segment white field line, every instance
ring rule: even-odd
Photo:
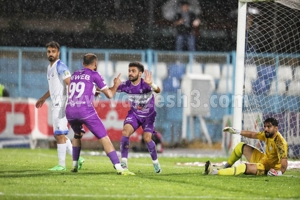
[[[170,196],[150,195],[111,195],[91,194],[5,194],[1,192],[0,191],[0,196],[8,196],[37,197],[70,197],[91,198],[103,198],[110,199],[108,198],[121,199],[235,199],[240,200],[244,199],[248,199],[250,198],[240,197],[225,197],[205,196]],[[271,199],[274,200],[278,200],[273,198],[264,197],[262,198],[256,198],[254,199],[261,200],[267,200]],[[290,198],[286,200],[295,200],[292,198]],[[280,198],[277,199],[279,200]]]

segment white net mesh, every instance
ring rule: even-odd
[[[295,158],[300,158],[300,19],[300,7],[298,1],[291,0],[289,1],[282,1],[286,4],[271,2],[266,2],[248,3],[246,38],[245,71],[245,95],[243,111],[243,129],[257,131],[263,130],[263,121],[268,117],[275,117],[279,122],[279,130],[289,144],[289,156]],[[253,145],[257,146],[257,140]],[[293,8],[288,7],[289,3]]]

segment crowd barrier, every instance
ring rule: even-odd
[[[51,104],[47,102],[39,109],[35,108],[36,99],[24,99],[0,98],[0,148],[3,147],[13,145],[28,144],[31,148],[35,148],[38,140],[45,140],[49,141],[54,140],[53,133],[52,119],[51,108]],[[105,126],[107,130],[108,135],[112,141],[120,141],[122,133],[123,124],[129,108],[128,102],[99,100],[94,102],[95,109]],[[82,140],[90,141],[97,140],[91,132],[84,126],[86,132]],[[141,137],[141,131],[137,130],[131,137],[131,141],[136,142],[140,141]],[[73,138],[74,133],[70,128],[69,137]]]

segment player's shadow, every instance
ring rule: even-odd
[[[0,178],[16,178],[29,177],[33,177],[46,176],[50,173],[46,171],[44,172],[40,171],[40,172],[35,171],[37,170],[15,170],[13,171],[0,171]]]

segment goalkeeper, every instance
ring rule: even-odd
[[[237,175],[241,174],[254,175],[261,175],[280,176],[286,171],[288,164],[287,158],[288,146],[286,141],[278,131],[278,121],[273,118],[269,118],[264,121],[264,131],[260,132],[255,132],[244,130],[240,131],[235,129],[231,127],[226,127],[222,130],[225,132],[228,132],[232,134],[239,134],[245,137],[249,138],[258,139],[266,143],[266,149],[264,153],[253,147],[249,145],[242,142],[238,143],[232,152],[228,160],[224,166],[224,169],[217,170],[212,168],[210,161],[206,161],[204,174],[227,175]],[[243,154],[247,158],[248,163],[239,164],[239,165],[232,167],[233,164],[242,157]]]

